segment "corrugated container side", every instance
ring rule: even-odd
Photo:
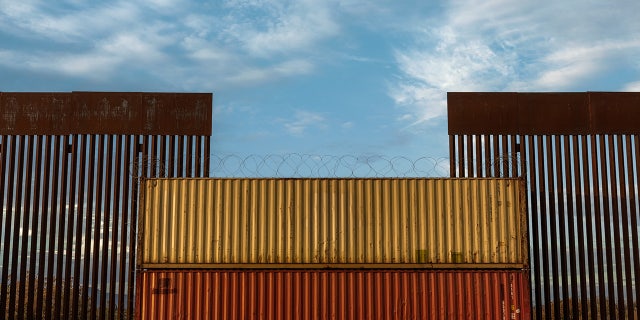
[[[530,319],[530,306],[527,271],[469,271],[399,270],[252,270],[248,271],[230,270],[144,270],[137,276],[137,319],[347,319]]]
[[[394,267],[421,268],[437,267],[450,268],[457,264],[480,268],[523,268],[528,262],[524,189],[523,181],[516,179],[150,179],[144,181],[140,224],[140,266],[146,268],[188,267],[192,268],[233,267],[243,264],[282,267],[278,264],[304,264],[303,268],[315,267]]]

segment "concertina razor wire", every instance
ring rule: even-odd
[[[437,158],[424,156],[416,158],[401,156],[369,155],[319,155],[295,153],[288,154],[244,155],[233,154],[221,155],[213,154],[208,156],[209,170],[209,177],[228,178],[370,178],[399,177],[406,178],[417,177],[442,178],[450,176],[450,159],[445,157]],[[165,163],[156,157],[143,156],[129,166],[131,177],[138,178],[144,176],[169,177]],[[490,163],[480,164],[480,166],[493,171],[495,177],[501,177],[508,176],[510,169],[521,166],[519,157],[511,155],[505,155]],[[476,167],[475,163],[458,163],[457,168],[467,172],[469,167]],[[191,163],[201,163],[195,157]]]

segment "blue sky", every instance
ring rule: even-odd
[[[260,0],[235,0],[204,2],[182,0],[100,1],[0,0],[0,91],[137,91],[214,92],[212,153],[220,154],[265,154],[374,155],[447,158],[446,91],[640,91],[640,1],[469,1],[315,0],[280,1]]]

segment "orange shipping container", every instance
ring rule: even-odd
[[[303,270],[197,270],[144,270],[137,276],[137,319],[335,319],[530,319],[530,304],[528,284],[528,275],[527,271],[422,270]]]

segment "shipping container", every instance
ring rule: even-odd
[[[143,181],[139,228],[139,267],[144,268],[451,268],[523,268],[528,262],[524,188],[523,180],[517,179],[208,179],[151,179]]]
[[[254,270],[181,270],[170,269],[166,270],[144,270],[137,276],[137,319],[352,319],[530,319],[530,304],[528,284],[528,275],[527,271],[425,270],[279,270],[268,269]]]

